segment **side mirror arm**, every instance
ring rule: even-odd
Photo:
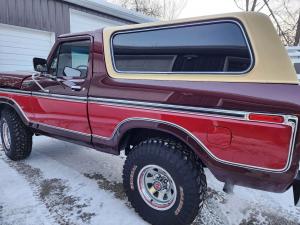
[[[43,92],[48,93],[49,93],[49,90],[46,89],[42,87],[42,85],[35,79],[41,76],[42,74],[38,72],[37,73],[33,73],[31,77],[34,82]]]

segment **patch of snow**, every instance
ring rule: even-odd
[[[28,159],[20,162],[13,162],[5,158],[4,152],[0,152],[0,225],[37,225],[54,225],[58,224],[93,225],[140,225],[147,224],[131,208],[123,191],[122,184],[122,168],[125,159],[124,155],[116,156],[103,153],[84,147],[41,136],[34,138],[32,154]],[[272,193],[235,186],[233,195],[228,195],[222,192],[223,184],[215,179],[211,172],[205,170],[208,182],[208,198],[202,211],[197,218],[193,225],[205,224],[214,225],[231,225],[264,224],[269,225],[280,224],[295,225],[300,224],[299,209],[293,206],[293,195],[291,190],[281,194]]]
[[[17,173],[14,169],[9,167],[5,162],[6,161],[1,159],[0,162],[0,213],[0,224],[3,225],[17,224],[20,225],[36,224],[43,225],[51,225],[55,224],[50,215],[48,211],[41,201],[36,199],[30,187],[22,176]]]
[[[208,170],[205,170],[208,182],[208,186],[215,191],[222,197],[222,201],[218,201],[218,207],[219,215],[226,215],[227,224],[235,225],[249,222],[252,225],[251,220],[255,220],[257,224],[274,224],[274,220],[278,219],[286,221],[286,224],[300,224],[300,219],[299,215],[300,211],[299,208],[295,207],[293,201],[293,194],[292,189],[290,189],[284,193],[274,193],[258,190],[237,186],[234,187],[234,194],[226,194],[222,192],[223,187],[223,183],[218,181]]]

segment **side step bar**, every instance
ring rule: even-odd
[[[293,183],[293,188],[294,198],[294,202],[295,206],[300,207],[300,171],[299,171]]]

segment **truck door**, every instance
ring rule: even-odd
[[[92,59],[91,48],[92,38],[88,36],[87,37],[59,39],[48,59],[48,69],[47,74],[52,75],[52,79],[48,77],[43,77],[39,78],[38,83],[46,90],[38,89],[33,92],[33,105],[35,114],[34,117],[39,130],[42,130],[55,136],[59,136],[73,139],[85,142],[90,143],[91,139],[91,134],[87,112],[87,98],[90,80],[92,75]]]

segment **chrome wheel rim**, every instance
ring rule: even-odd
[[[3,142],[5,146],[6,149],[9,150],[11,145],[11,137],[9,127],[6,121],[4,121],[2,125],[2,129],[3,135],[2,133]]]
[[[155,165],[147,165],[141,169],[138,175],[137,182],[139,192],[142,198],[146,204],[155,209],[161,211],[170,209],[176,202],[177,192],[175,183],[171,176],[166,170],[159,166]]]

